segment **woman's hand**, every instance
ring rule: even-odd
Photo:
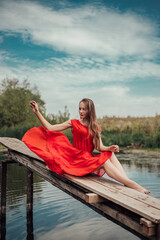
[[[100,136],[100,148],[96,150],[103,152],[108,151],[115,152],[119,152],[119,146],[118,145],[104,146],[102,140]]]
[[[31,102],[30,100],[30,105],[34,113],[35,113],[39,112],[39,108],[37,103],[36,102],[32,100]]]
[[[63,123],[59,124],[51,125],[42,115],[39,111],[39,109],[38,105],[35,101],[31,100],[33,101],[30,101],[30,105],[33,111],[36,115],[36,116],[44,127],[46,129],[52,131],[63,131],[67,129],[67,128],[71,128],[72,127],[71,120],[69,120]]]
[[[117,145],[111,145],[113,146],[109,146],[108,149],[109,151],[114,152],[119,152],[119,146]]]

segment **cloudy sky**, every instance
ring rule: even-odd
[[[63,110],[66,104],[73,119],[78,117],[78,103],[84,96],[94,100],[98,117],[109,116],[154,116],[160,113],[160,0],[137,0],[75,1],[70,1],[40,0],[32,1],[0,0],[0,81],[7,77],[10,78],[17,78],[21,81],[27,78],[32,86],[37,85],[42,98],[46,103],[47,113],[58,113],[58,110]]]

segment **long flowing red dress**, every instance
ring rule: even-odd
[[[22,139],[22,140],[29,148],[32,151],[42,158],[46,164],[52,171],[58,173],[61,177],[63,173],[66,173],[77,176],[82,176],[93,172],[101,177],[105,173],[104,169],[96,170],[99,167],[107,160],[110,158],[112,153],[109,151],[103,152],[96,156],[92,152],[94,149],[92,138],[92,136],[88,134],[88,128],[81,124],[79,120],[73,119],[75,120],[71,120],[73,137],[73,146],[69,141],[65,134],[55,131],[51,131],[47,130],[42,127],[34,127],[26,132]]]

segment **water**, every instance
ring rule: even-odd
[[[77,240],[81,239],[86,240],[95,240],[99,239],[104,240],[111,240],[126,239],[135,240],[139,238],[116,224],[98,214],[89,208],[52,185],[35,174],[34,175],[34,185],[33,214],[33,221],[34,239],[39,240],[49,240],[53,239],[60,240]],[[21,240],[26,239],[27,234],[26,203],[27,172],[25,168],[16,164],[9,164],[7,170],[7,193],[6,226],[6,240]],[[129,177],[150,190],[153,197],[160,198],[160,155],[151,153],[146,153],[135,153],[119,154],[117,155]]]

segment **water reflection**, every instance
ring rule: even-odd
[[[1,182],[1,239],[4,240],[6,239],[6,190],[8,190],[7,188],[8,184],[10,187],[10,182],[6,180],[8,180],[7,174],[7,170],[11,170],[10,169],[6,169],[14,162],[3,160],[1,166],[1,177],[2,175]],[[32,240],[34,239],[33,230],[33,174],[28,168],[27,170],[27,201],[26,205],[27,215],[27,240]],[[17,205],[19,206],[19,204],[16,204],[13,208],[17,208]],[[17,213],[16,211],[16,215],[18,215]],[[16,165],[15,162],[14,165]],[[12,171],[9,172],[12,173]],[[14,182],[15,184],[17,183],[15,182]],[[21,192],[22,194],[24,193],[22,192]],[[12,210],[14,209],[12,208],[11,208]],[[19,198],[18,201],[19,203]]]
[[[13,163],[15,164],[8,164],[7,169],[8,174],[7,175],[7,204],[10,205],[10,208],[16,208],[16,204],[15,206],[14,203],[18,203],[18,201],[21,202],[26,197],[27,179],[27,170],[25,167],[21,166],[17,163]],[[34,177],[34,182],[42,182],[45,180],[35,174]],[[0,172],[2,171],[1,168],[2,165],[0,163]],[[0,190],[1,188],[1,177],[0,179]],[[42,191],[40,188],[38,191]]]
[[[33,227],[33,174],[28,168],[27,170],[27,240],[34,240]]]
[[[129,168],[130,167],[134,166],[138,169],[137,170],[141,169],[142,170],[144,169],[151,173],[156,173],[158,178],[159,176],[160,178],[160,154],[158,153],[152,154],[154,153],[140,152],[142,153],[134,152],[136,153],[118,154],[117,155],[118,159],[120,160],[122,164],[127,164]]]
[[[77,236],[77,240],[82,239],[91,239],[95,240],[99,238],[104,239],[127,239],[136,240],[138,238],[129,232],[96,213],[92,210],[42,179],[38,176],[34,174],[33,193],[33,204],[29,211],[26,212],[27,177],[27,173],[26,168],[22,167],[17,164],[8,164],[7,187],[7,221],[6,230],[7,228],[6,240],[32,239],[49,240],[55,238],[61,240],[66,239],[75,240],[75,232]],[[129,177],[151,190],[151,195],[160,199],[159,177],[160,161],[160,156],[147,154],[135,154],[129,153],[127,154],[118,154],[118,157],[123,165]]]

